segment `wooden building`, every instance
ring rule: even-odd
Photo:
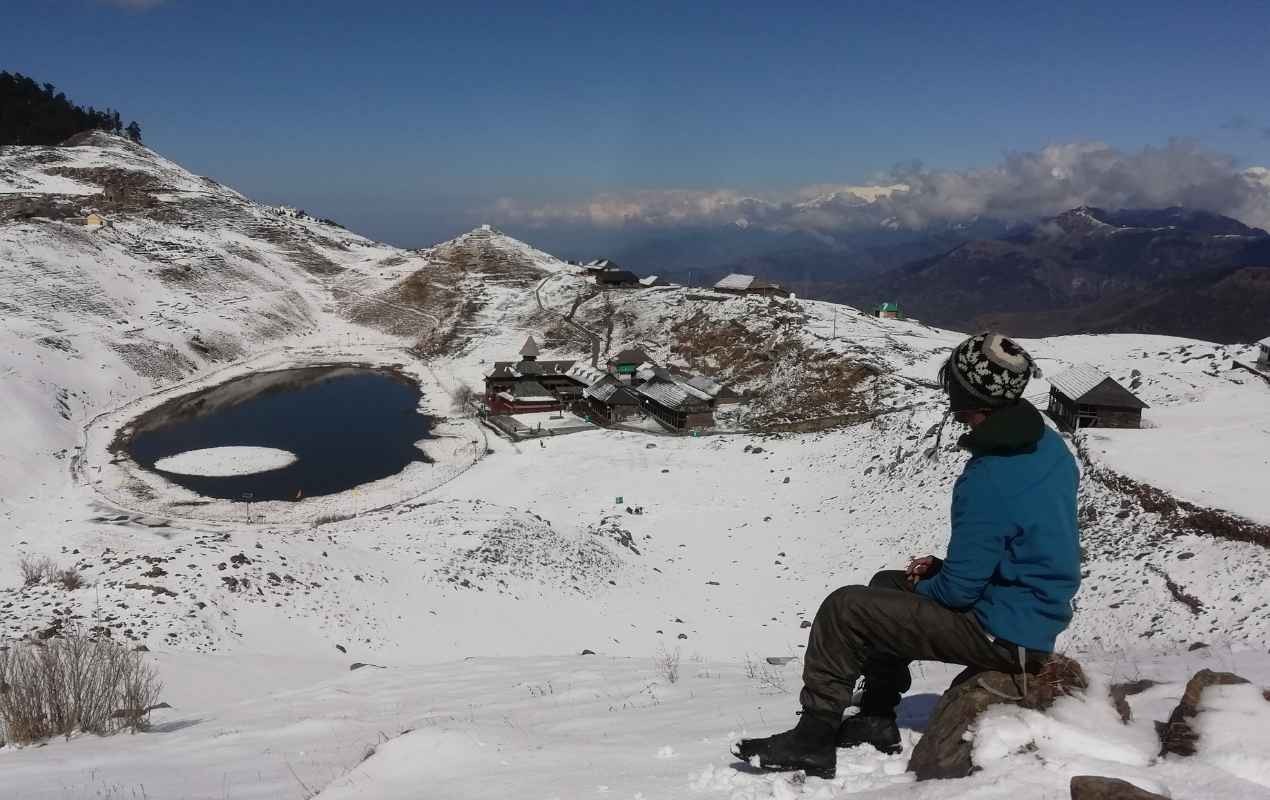
[[[519,362],[495,362],[493,370],[485,377],[485,404],[492,413],[523,413],[558,410],[581,397],[585,384],[569,373],[576,366],[573,360],[539,360],[540,348],[531,335],[521,347]]]
[[[617,376],[627,383],[631,383],[634,376],[642,365],[653,363],[652,358],[640,348],[625,348],[608,359],[606,363],[609,372]]]
[[[620,269],[608,269],[594,273],[596,285],[607,288],[641,288],[642,285],[638,276],[629,271]]]
[[[1265,370],[1270,370],[1270,337],[1266,337],[1258,342],[1258,358],[1255,364],[1257,368]]]
[[[897,302],[890,301],[879,303],[874,312],[874,316],[885,319],[900,319],[902,315]]]
[[[506,414],[529,413],[561,410],[563,406],[562,400],[535,380],[522,380],[515,383],[509,388],[487,397],[487,406],[492,414]]]
[[[588,414],[608,424],[613,424],[639,416],[641,407],[640,399],[632,390],[613,375],[606,375],[600,380],[586,388],[583,393],[587,402],[585,408]]]
[[[1076,366],[1050,379],[1051,389],[1047,413],[1061,429],[1072,431],[1088,427],[1119,428],[1140,428],[1142,411],[1149,406],[1119,383],[1093,366],[1085,364]]]
[[[642,408],[666,427],[672,430],[681,431],[714,426],[713,403],[708,395],[676,380],[665,370],[657,369],[650,379],[637,386],[634,391],[639,397]]]
[[[745,295],[758,295],[785,298],[790,295],[789,290],[779,285],[751,275],[732,273],[717,282],[713,288],[717,291],[730,294]]]

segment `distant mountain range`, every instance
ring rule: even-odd
[[[1034,223],[1013,223],[986,218],[918,230],[877,225],[834,236],[803,230],[778,230],[742,225],[681,227],[670,231],[630,231],[604,251],[625,267],[680,282],[707,285],[730,272],[753,274],[781,283],[802,296],[837,301],[865,308],[882,301],[897,301],[906,313],[935,325],[965,330],[996,326],[1021,337],[1079,333],[1130,332],[1169,334],[1225,342],[1254,341],[1270,334],[1270,234],[1216,213],[1178,207],[1111,210],[1083,206]]]
[[[866,305],[883,299],[899,301],[906,312],[933,324],[963,329],[997,327],[1019,336],[1044,336],[1073,333],[1134,332],[1178,335],[1218,341],[1253,341],[1270,333],[1270,235],[1265,231],[1210,212],[1177,208],[1110,211],[1082,206],[1002,238],[967,241],[948,250],[837,290],[835,299]]]

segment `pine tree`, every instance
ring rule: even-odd
[[[140,125],[134,120],[129,123],[126,129],[126,136],[132,141],[139,144],[142,142]]]

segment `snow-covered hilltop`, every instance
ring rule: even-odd
[[[797,668],[754,666],[765,656],[798,656],[810,617],[826,591],[945,545],[948,493],[962,459],[947,435],[938,459],[924,457],[942,412],[933,373],[961,334],[822,302],[724,294],[675,286],[600,290],[577,268],[486,226],[421,252],[388,247],[295,211],[264,206],[117,137],[94,134],[67,148],[0,148],[0,402],[0,633],[15,637],[82,624],[155,651],[174,709],[155,713],[162,734],[0,754],[22,797],[123,795],[144,782],[149,797],[331,796],[503,796],[519,773],[538,794],[587,797],[599,785],[646,796],[825,796],[905,782],[901,761],[861,760],[858,778],[796,786],[728,771],[727,737],[785,720],[796,704]],[[1145,429],[1080,434],[1086,581],[1065,647],[1107,680],[1146,673],[1175,686],[1196,663],[1236,663],[1252,680],[1270,681],[1262,644],[1270,634],[1270,507],[1260,483],[1270,465],[1270,383],[1234,365],[1252,350],[1165,337],[1105,335],[1027,341],[1048,375],[1088,362],[1130,387],[1149,405]],[[424,410],[443,420],[422,447],[432,461],[347,493],[264,503],[209,502],[141,472],[113,442],[120,428],[168,399],[266,368],[349,363],[397,367],[422,385]],[[477,424],[457,400],[533,335],[546,356],[582,360],[638,346],[660,363],[711,376],[744,396],[707,436],[601,429],[513,444]],[[1108,750],[1088,720],[1029,756],[1001,755],[1041,788],[1081,765],[1148,773],[1146,717]],[[1208,768],[1203,780],[1149,772],[1183,798],[1207,784],[1255,788],[1270,768]],[[46,556],[81,573],[86,587],[20,586],[19,559]],[[551,783],[579,746],[587,753],[588,775]],[[936,667],[920,678],[921,691],[939,691],[951,675]],[[464,782],[496,761],[500,786]],[[1042,406],[1050,388],[1042,378],[1028,392]],[[383,758],[356,763],[383,736]],[[1085,741],[1078,758],[1059,745]]]

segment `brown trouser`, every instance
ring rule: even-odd
[[[877,572],[867,586],[847,586],[833,591],[822,603],[811,627],[804,663],[804,687],[799,698],[805,709],[841,714],[851,703],[857,678],[865,677],[861,714],[892,715],[903,694],[911,687],[910,662],[919,659],[964,665],[976,671],[995,670],[1010,673],[1021,672],[1015,649],[993,641],[970,613],[953,610],[912,591],[902,570]],[[1029,671],[1035,658],[1043,654],[1028,653]]]

